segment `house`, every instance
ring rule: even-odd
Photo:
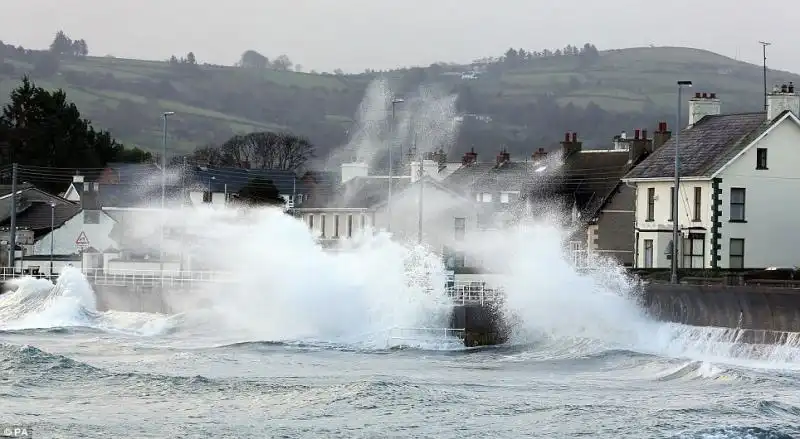
[[[47,248],[48,261],[50,252],[49,239],[46,243],[42,242],[51,231],[59,228],[72,219],[79,215],[81,210],[79,206],[63,198],[53,195],[41,190],[30,184],[23,183],[18,186],[16,196],[12,197],[11,185],[0,185],[0,239],[3,243],[3,256],[4,266],[8,266],[10,253],[8,246],[10,240],[11,206],[12,200],[16,199],[17,206],[15,230],[16,251],[14,253],[14,266],[18,269],[44,269],[39,262],[34,261],[33,255],[38,254],[35,250],[43,245]],[[62,255],[78,255],[77,246],[74,242],[77,236],[73,240],[72,247]],[[80,259],[76,256],[75,261]]]
[[[800,107],[800,97],[791,84],[775,88],[769,95],[767,112],[720,114],[720,101],[715,94],[697,93],[689,102],[689,126],[681,130],[679,138],[672,138],[626,175],[624,181],[635,188],[636,196],[635,222],[636,266],[644,268],[667,268],[671,266],[674,189],[674,157],[677,146],[680,158],[680,189],[678,193],[678,223],[681,239],[678,245],[678,267],[697,269],[734,269],[797,265],[800,260],[800,251],[792,237],[800,216],[800,211],[792,201],[800,191],[797,171],[800,167],[800,122],[797,117]]]
[[[464,253],[455,250],[459,241],[463,240],[470,231],[477,229],[477,216],[474,204],[471,200],[454,191],[439,181],[440,163],[434,160],[425,160],[411,163],[409,176],[369,176],[369,166],[365,163],[342,163],[341,183],[329,197],[312,197],[310,202],[296,209],[298,215],[320,239],[324,245],[335,245],[339,240],[353,237],[361,233],[376,230],[388,230],[397,239],[408,242],[416,242],[421,237],[427,245],[451,256],[450,264],[465,265]],[[420,231],[420,198],[422,202],[422,228]],[[391,204],[389,201],[391,184]]]
[[[197,166],[190,169],[186,177],[186,184],[189,200],[192,205],[210,204],[215,205],[225,205],[232,198],[238,196],[239,191],[255,180],[272,181],[289,208],[303,204],[307,198],[305,187],[294,171],[286,170],[235,168],[212,168],[204,166]]]

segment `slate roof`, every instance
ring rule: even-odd
[[[558,191],[563,194],[570,194],[581,212],[590,218],[595,216],[605,203],[615,192],[621,183],[621,178],[630,170],[631,164],[629,164],[630,152],[625,150],[615,151],[601,151],[583,150],[568,157],[554,180],[559,187]]]
[[[212,192],[223,192],[227,186],[228,193],[237,193],[253,179],[258,178],[272,181],[281,195],[289,195],[295,192],[299,193],[302,186],[301,181],[293,171],[286,170],[260,169],[222,168],[194,167],[189,173],[187,185],[193,185],[206,190],[210,187]]]
[[[16,222],[17,228],[34,230],[36,239],[50,231],[51,223],[51,215],[54,215],[53,221],[54,227],[58,228],[81,211],[80,206],[62,198],[42,191],[30,185],[21,185],[22,189],[20,194]],[[0,227],[10,227],[10,215],[11,189],[10,185],[0,185],[0,202],[5,210],[0,221]],[[55,202],[55,210],[51,212],[50,202]]]
[[[303,203],[303,208],[347,208],[368,209],[384,201],[388,196],[390,180],[393,184],[392,189],[395,194],[407,188],[410,184],[410,178],[401,178],[395,177],[391,179],[384,177],[368,177],[355,177],[340,185],[331,196],[327,197],[312,198],[308,203]]]
[[[765,112],[746,113],[705,116],[692,127],[683,129],[680,133],[679,170],[681,176],[692,177],[709,177],[747,146],[775,122],[767,121]],[[672,138],[627,174],[624,179],[653,178],[665,178],[674,176],[674,161],[676,138]],[[780,120],[782,115],[774,120]]]

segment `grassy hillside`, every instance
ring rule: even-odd
[[[30,73],[39,86],[63,88],[90,120],[114,133],[122,142],[151,150],[160,150],[162,111],[176,111],[170,123],[170,150],[184,152],[208,143],[221,142],[235,133],[286,129],[308,137],[318,146],[319,156],[343,142],[367,83],[374,75],[334,75],[202,65],[176,65],[165,62],[99,57],[61,59],[56,72],[41,73],[36,67],[36,55],[6,52],[4,69],[0,69],[0,100],[4,100],[23,74]],[[435,82],[460,95],[460,111],[491,116],[491,121],[466,126],[456,148],[496,149],[500,143],[522,152],[557,141],[564,130],[576,130],[590,143],[601,144],[619,130],[652,127],[661,118],[673,116],[675,104],[675,80],[693,79],[696,91],[716,92],[723,101],[723,111],[759,110],[762,104],[761,68],[700,49],[666,48],[638,48],[604,51],[589,65],[576,56],[541,57],[516,66],[491,65],[476,79],[462,79],[460,73],[474,69],[470,66],[433,66],[384,73],[402,90],[411,90],[423,82]],[[771,82],[794,81],[800,84],[800,75],[774,71],[769,73]]]

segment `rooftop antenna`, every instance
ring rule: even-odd
[[[760,41],[758,43],[762,45],[763,57],[763,74],[764,108],[765,113],[768,111],[767,90],[767,74],[766,59],[767,61],[766,52],[766,47],[772,44],[768,42]]]

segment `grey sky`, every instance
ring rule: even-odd
[[[426,65],[436,61],[466,61],[483,56],[500,54],[510,46],[532,49],[555,48],[592,41],[600,49],[653,45],[689,46],[707,49],[750,62],[761,63],[759,39],[773,42],[768,54],[770,67],[800,72],[800,60],[797,56],[797,17],[790,0],[772,0],[767,8],[765,2],[718,0],[673,0],[666,2],[639,0],[380,0],[44,0],[6,0],[0,18],[0,40],[35,48],[48,46],[55,31],[62,28],[70,37],[87,39],[92,55],[112,54],[119,57],[162,59],[194,51],[199,61],[231,65],[245,49],[254,49],[271,58],[284,52],[306,69],[360,71],[366,68],[382,69],[403,65]]]

